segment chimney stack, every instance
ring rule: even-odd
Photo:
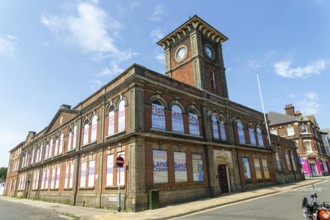
[[[292,104],[287,104],[285,107],[286,115],[288,115],[295,116],[295,112],[294,107]]]
[[[298,117],[302,115],[303,114],[299,111],[296,111],[295,114],[296,117]]]

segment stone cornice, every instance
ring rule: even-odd
[[[189,34],[194,30],[198,31],[202,34],[206,36],[210,39],[218,43],[221,43],[227,40],[228,40],[228,38],[210,25],[196,15],[195,15],[182,25],[162,39],[162,40],[156,43],[164,48],[170,47],[169,46],[173,44],[174,44],[181,39]]]

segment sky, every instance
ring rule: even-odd
[[[163,74],[165,70],[163,49],[155,43],[184,23],[192,16],[197,15],[230,39],[222,44],[230,100],[262,112],[256,74],[258,72],[265,110],[284,113],[285,104],[292,104],[304,115],[314,114],[321,128],[330,128],[328,92],[330,77],[329,71],[330,59],[330,0],[271,0],[267,1],[255,0],[206,0],[202,1],[192,0],[169,1],[161,0],[71,0],[55,1],[33,0],[29,1],[11,0],[1,2],[0,9],[0,156],[0,167],[7,167],[10,150],[26,139],[29,130],[39,132],[49,124],[59,108],[63,104],[75,106],[125,70],[134,63]]]

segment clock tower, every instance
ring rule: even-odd
[[[195,15],[182,25],[162,39],[157,44],[163,47],[165,51],[166,69],[166,75],[174,79],[225,98],[228,98],[228,92],[225,74],[225,70],[222,52],[222,43],[228,39],[228,38],[197,16]]]

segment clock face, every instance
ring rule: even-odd
[[[213,51],[210,46],[206,45],[205,48],[206,55],[210,58],[214,59],[212,58],[214,58],[214,54]]]
[[[185,47],[182,47],[178,49],[176,55],[176,60],[178,61],[182,61],[185,57],[187,55],[187,51]]]

